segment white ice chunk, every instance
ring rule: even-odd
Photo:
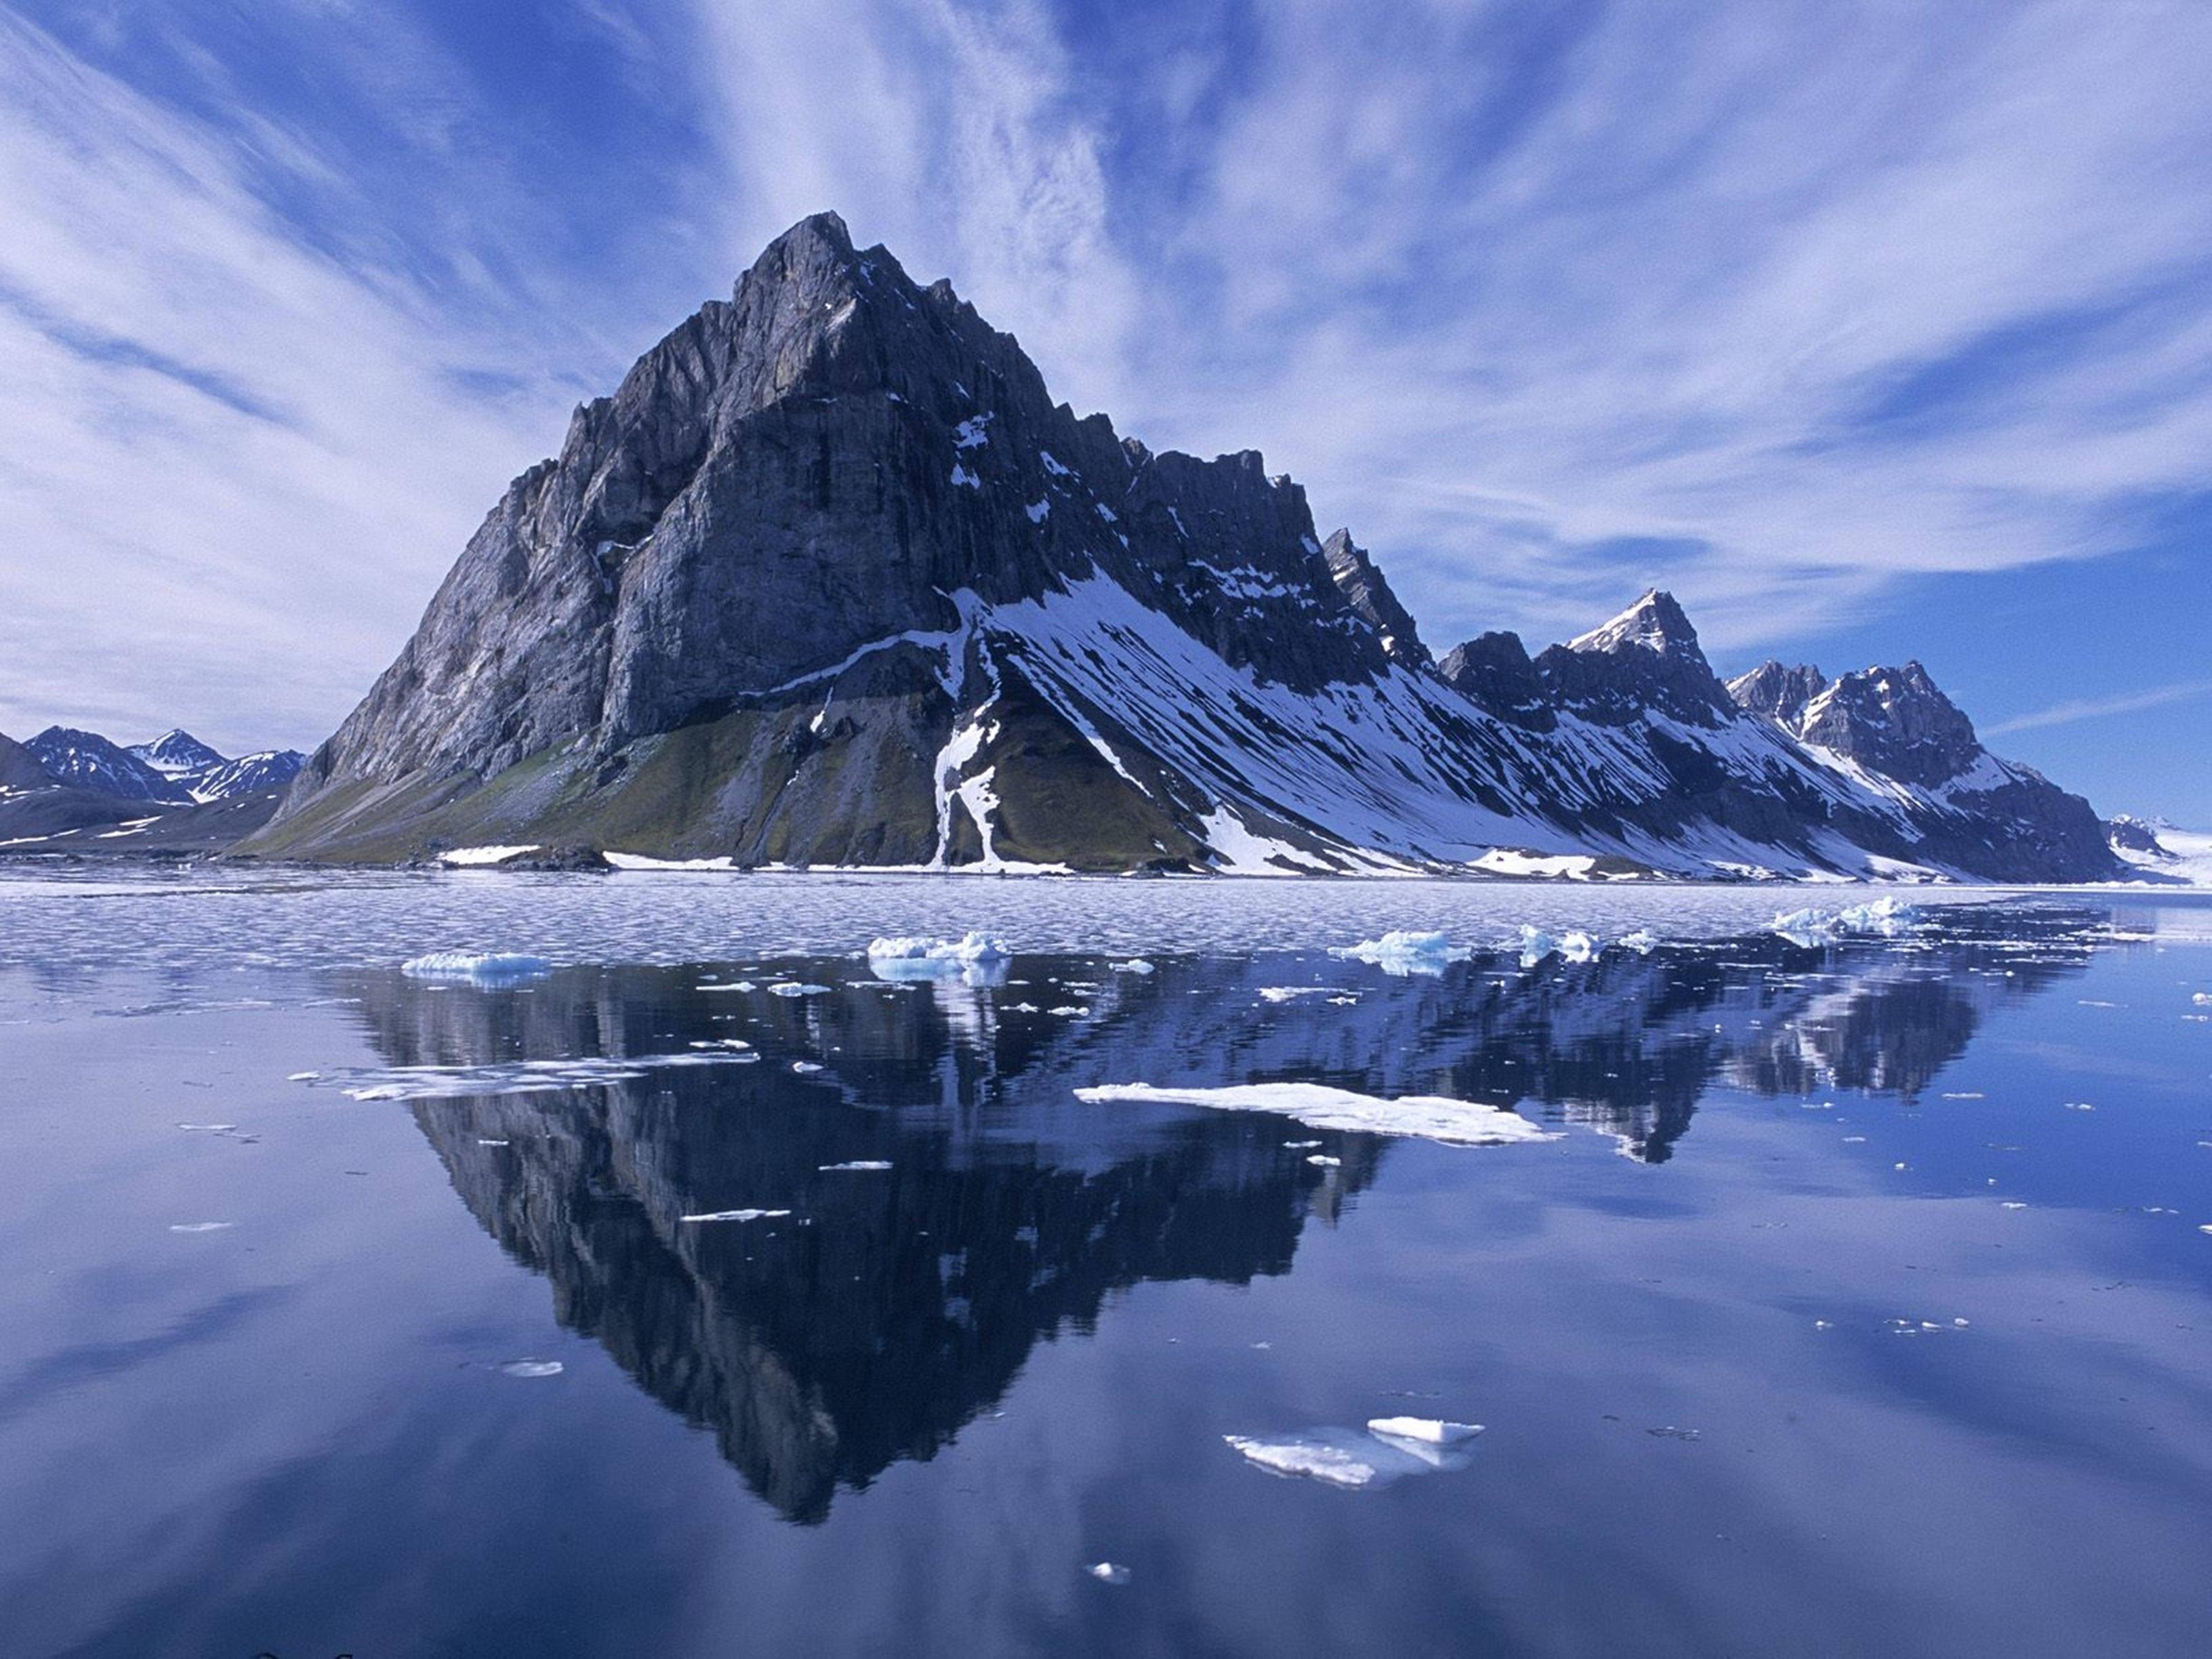
[[[920,937],[878,938],[866,950],[871,970],[878,978],[896,982],[957,978],[975,987],[1003,983],[1013,955],[1009,945],[980,931],[971,931],[957,941]]]
[[[832,988],[817,983],[793,981],[783,981],[768,987],[769,994],[785,998],[795,998],[829,994]]]
[[[1126,961],[1109,964],[1113,971],[1142,975],[1154,973],[1154,966],[1150,961],[1141,958],[1132,958]]]
[[[1405,1476],[1449,1471],[1466,1467],[1471,1458],[1466,1443],[1480,1431],[1480,1425],[1431,1422],[1423,1419],[1376,1419],[1364,1433],[1349,1428],[1320,1427],[1279,1438],[1224,1435],[1225,1442],[1258,1468],[1278,1476],[1313,1480],[1346,1489],[1370,1489]],[[1413,1432],[1390,1432],[1379,1425],[1393,1423],[1407,1425]]]
[[[1454,1444],[1462,1443],[1485,1431],[1482,1425],[1403,1416],[1370,1419],[1366,1425],[1370,1432],[1395,1439],[1416,1441],[1437,1444]]]
[[[1370,963],[1395,975],[1438,975],[1451,963],[1464,959],[1470,953],[1464,948],[1453,946],[1444,933],[1393,930],[1378,939],[1332,950],[1331,955]]]
[[[451,951],[433,952],[403,963],[401,971],[410,977],[461,981],[485,984],[508,982],[539,976],[550,971],[550,965],[544,957],[521,953],[473,953]]]
[[[1922,918],[1918,908],[1895,896],[1886,897],[1832,911],[1810,908],[1779,914],[1770,926],[1771,932],[1798,945],[1813,945],[1847,937],[1899,937],[1911,934]]]
[[[173,1233],[186,1234],[200,1234],[228,1230],[235,1224],[227,1221],[203,1221],[201,1222],[171,1224],[167,1230]]]
[[[893,1167],[890,1162],[880,1160],[852,1160],[844,1162],[817,1166],[819,1172],[875,1172],[888,1171]]]
[[[698,1224],[728,1222],[749,1222],[764,1218],[787,1218],[793,1212],[787,1209],[742,1208],[718,1212],[690,1213],[679,1217],[680,1223]]]
[[[1091,1577],[1109,1585],[1119,1586],[1125,1585],[1129,1582],[1130,1571],[1127,1566],[1108,1561],[1087,1565],[1084,1571]]]
[[[1377,1472],[1373,1463],[1338,1444],[1305,1436],[1273,1442],[1240,1435],[1226,1435],[1224,1441],[1255,1465],[1279,1476],[1314,1479],[1333,1486],[1352,1488],[1366,1486],[1376,1480]]]
[[[565,1366],[561,1361],[524,1358],[506,1363],[499,1367],[502,1374],[517,1378],[534,1379],[549,1377],[562,1374]]]
[[[1421,1137],[1451,1145],[1485,1146],[1558,1139],[1508,1109],[1438,1097],[1411,1096],[1386,1099],[1310,1083],[1279,1082],[1224,1087],[1161,1087],[1139,1083],[1076,1089],[1077,1097],[1091,1103],[1117,1102],[1194,1105],[1218,1109],[1267,1112],[1291,1118],[1316,1128]]]

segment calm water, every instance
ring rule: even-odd
[[[1818,891],[806,878],[0,878],[0,1131],[9,1190],[0,1235],[0,1650],[13,1655],[1282,1654],[2197,1656],[2212,1644],[2212,905],[2022,896],[1934,908],[1910,937],[1799,946],[1763,925]],[[1080,1086],[1288,1081],[1509,1104],[1559,1138],[1482,1149],[1323,1130],[1260,1113],[1077,1100]],[[1441,1468],[1385,1445],[1361,1490],[1268,1474],[1224,1438],[1371,1449],[1370,1417],[1468,1419],[1488,1431]],[[1022,950],[999,985],[883,983],[857,951],[878,933],[957,933],[980,925]],[[1327,952],[1394,926],[1439,926],[1478,951],[1439,975],[1397,977]],[[424,982],[396,964],[438,946],[536,950],[554,970],[501,989]],[[1528,966],[1500,945],[1523,921],[1670,941]]]

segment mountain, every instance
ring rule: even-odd
[[[190,804],[191,791],[136,753],[97,733],[54,726],[40,732],[26,744],[54,782],[137,802],[172,805]]]
[[[302,769],[307,757],[299,750],[287,750],[261,751],[219,763],[194,775],[189,783],[195,799],[203,803],[228,800],[287,787]]]
[[[149,744],[123,747],[98,733],[53,726],[22,745],[0,735],[0,843],[12,853],[191,854],[220,851],[264,825],[305,759],[296,750],[267,751],[231,761],[179,728]]]
[[[183,729],[176,727],[150,743],[130,745],[128,751],[166,777],[174,780],[194,778],[224,763],[226,757]]]
[[[737,283],[643,356],[614,393],[577,409],[558,456],[524,471],[477,531],[396,661],[306,767],[250,854],[392,861],[453,846],[553,844],[757,864],[1329,871],[1505,867],[1524,854],[1584,855],[1595,872],[1906,873],[2053,881],[2108,876],[2118,867],[2088,808],[2018,768],[1937,787],[1881,775],[1739,705],[1714,674],[1680,606],[1656,591],[1601,628],[1533,659],[1512,635],[1485,635],[1434,663],[1377,566],[1345,531],[1321,541],[1301,488],[1248,451],[1206,460],[1148,447],[1052,400],[1036,367],[943,282],[920,287],[881,246],[859,252],[832,214],[786,232]]]
[[[1970,719],[1943,694],[1918,661],[1845,673],[1831,683],[1810,665],[1785,668],[1771,661],[1729,684],[1729,691],[1747,711],[1764,716],[1799,742],[1809,756],[1889,794],[1925,825],[1925,848],[1936,861],[1967,868],[2002,866],[2008,848],[2027,842],[2042,850],[2042,867],[2094,872],[2112,851],[2106,826],[2085,801],[2062,790],[2031,768],[1995,757],[1980,744]],[[2124,872],[2117,860],[2100,872],[2108,878]]]

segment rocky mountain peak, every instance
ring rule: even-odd
[[[1943,694],[1917,659],[1898,668],[1876,666],[1844,674],[1808,702],[1796,725],[1801,738],[1908,783],[1930,787],[1960,777],[1985,755],[1969,718]]]
[[[130,745],[129,751],[165,775],[172,778],[197,774],[224,763],[228,758],[181,727],[172,729],[149,743]]]
[[[1336,585],[1353,610],[1371,625],[1381,640],[1382,648],[1395,662],[1425,665],[1431,661],[1429,652],[1420,641],[1413,618],[1402,606],[1366,550],[1353,543],[1348,528],[1338,528],[1322,544],[1322,555]]]
[[[1771,658],[1748,672],[1726,683],[1728,690],[1734,701],[1746,711],[1775,720],[1794,732],[1807,705],[1827,688],[1828,681],[1817,667],[1808,665],[1786,666]]]
[[[189,792],[143,760],[99,733],[56,726],[41,732],[25,745],[54,781],[76,787],[151,802],[181,802],[190,800]]]
[[[1647,590],[1634,604],[1598,628],[1568,641],[1567,648],[1575,652],[1616,653],[1632,646],[1663,658],[1707,666],[1694,629],[1678,602],[1668,592],[1654,588]]]
[[[1546,651],[1535,663],[1540,676],[1556,700],[1581,717],[1607,724],[1622,724],[1654,711],[1695,725],[1714,727],[1736,717],[1739,711],[1711,671],[1686,613],[1669,593],[1651,588],[1626,610],[1596,629]]]

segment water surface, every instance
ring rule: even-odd
[[[1448,1653],[1512,1655],[2181,1655],[2212,1650],[2212,908],[2182,900],[1971,896],[1900,937],[1798,945],[1765,925],[1818,892],[1439,884],[380,877],[253,873],[0,879],[0,1127],[11,1180],[0,1233],[0,1623],[9,1654]],[[1278,1080],[1497,1103],[1558,1132],[1548,1142],[1479,1148],[1316,1129],[1271,1115],[1076,1098],[1097,1084],[1209,1086]],[[1267,1474],[1224,1438],[1361,1445],[1370,1417],[1482,1422],[1465,1456],[1353,1490]],[[985,981],[885,982],[859,952],[878,933],[957,934],[980,925],[1018,947]],[[1474,953],[1438,974],[1396,976],[1328,951],[1396,925],[1442,927]],[[441,946],[535,951],[550,972],[493,988],[411,978],[398,963]],[[1522,922],[1593,935],[1591,960],[1521,960]]]

